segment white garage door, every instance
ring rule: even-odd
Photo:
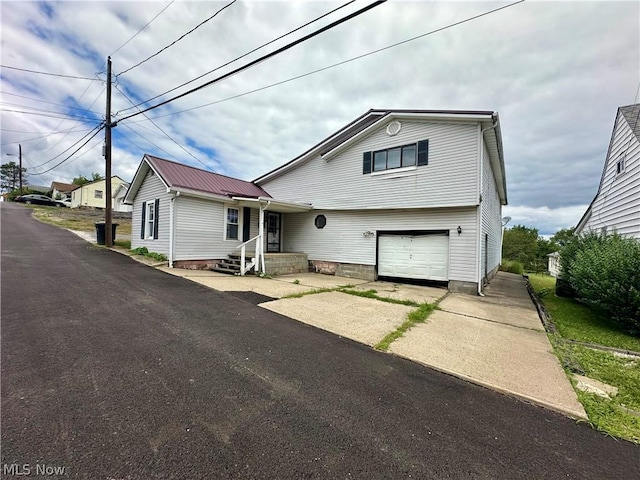
[[[380,235],[378,249],[378,276],[384,276],[417,279],[439,280],[448,281],[448,235]]]

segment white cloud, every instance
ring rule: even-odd
[[[507,206],[503,208],[503,215],[511,217],[511,221],[508,223],[507,228],[517,225],[523,225],[529,227],[538,228],[540,235],[551,235],[561,229],[575,227],[578,222],[587,209],[588,204],[563,207],[553,208],[545,207],[513,206]]]

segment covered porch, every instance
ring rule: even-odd
[[[244,275],[252,269],[259,275],[276,275],[305,272],[308,270],[307,254],[303,252],[284,252],[282,238],[283,214],[307,212],[313,209],[312,205],[295,202],[284,201],[263,197],[254,198],[238,197],[232,198],[241,207],[258,211],[258,234],[242,243],[237,247],[240,267],[240,275]]]

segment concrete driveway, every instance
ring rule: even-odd
[[[213,272],[163,268],[163,270],[218,290],[233,292],[251,292],[259,295],[256,302],[261,307],[344,337],[372,346],[399,327],[415,307],[389,303],[328,290],[346,286],[357,291],[374,291],[378,296],[419,303],[440,301],[438,310],[432,313],[425,323],[416,325],[403,336],[391,344],[390,352],[466,380],[558,411],[575,418],[586,418],[586,414],[556,356],[526,289],[526,282],[522,276],[499,272],[485,290],[485,297],[446,293],[446,289],[385,282],[375,282],[310,273],[279,276],[271,280],[254,276],[234,277]]]

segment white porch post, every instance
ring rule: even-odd
[[[260,269],[263,273],[265,272],[264,251],[264,206],[260,203],[259,218],[259,238],[256,244],[256,256],[257,254],[256,263],[256,270]]]

